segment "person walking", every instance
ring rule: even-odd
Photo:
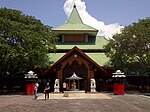
[[[45,101],[47,99],[49,99],[49,95],[50,89],[49,83],[47,83],[44,90],[45,97]]]
[[[34,99],[37,99],[38,95],[37,97],[37,93],[39,85],[37,81],[36,81],[34,85]]]

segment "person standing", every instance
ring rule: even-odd
[[[76,89],[76,85],[75,80],[74,80],[71,86],[72,86],[72,90],[75,91]]]
[[[66,91],[66,82],[63,82],[63,91]]]
[[[49,95],[50,89],[49,83],[47,83],[44,90],[45,96],[45,100],[48,99],[49,99]]]
[[[37,93],[39,85],[37,81],[36,81],[34,85],[34,99],[37,99],[38,95],[37,97]]]

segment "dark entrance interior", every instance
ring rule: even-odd
[[[81,77],[83,79],[79,80],[79,88],[77,89],[82,90],[88,91],[87,90],[87,86],[88,74],[88,70],[85,65],[84,63],[83,63],[79,65],[78,60],[77,62],[76,60],[72,62],[71,65],[68,63],[66,65],[63,69],[62,71],[63,75],[63,79],[61,79],[67,83],[69,83],[69,82],[66,78],[70,77],[75,72],[77,76]]]

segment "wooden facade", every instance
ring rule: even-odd
[[[80,77],[83,79],[81,80],[80,81],[80,85],[79,90],[91,91],[90,90],[90,79],[96,77],[96,74],[102,75],[106,74],[107,76],[107,71],[99,66],[96,62],[95,62],[82,51],[79,48],[75,47],[72,49],[62,57],[53,65],[51,67],[47,72],[48,75],[54,74],[55,76],[55,78],[60,79],[60,85],[61,85],[60,89],[62,92],[62,84],[64,81],[67,82],[67,78],[71,76],[74,72]]]
[[[76,42],[74,41],[79,42],[85,42],[86,38],[86,35],[82,34],[65,34],[64,37],[64,42]]]
[[[69,17],[67,23],[57,28],[54,28],[53,31],[59,34],[59,44],[55,46],[59,47],[58,46],[60,45],[61,47],[59,49],[59,53],[66,53],[66,54],[61,57],[48,69],[46,73],[49,78],[50,78],[52,87],[54,85],[54,81],[55,79],[59,79],[60,83],[60,90],[61,92],[63,88],[62,86],[64,81],[68,83],[67,77],[68,78],[74,73],[83,79],[79,80],[80,86],[77,82],[79,88],[77,89],[82,90],[89,91],[90,93],[90,80],[92,79],[96,79],[97,81],[95,82],[99,82],[98,80],[99,76],[107,76],[109,73],[96,62],[89,56],[85,54],[85,50],[91,53],[94,51],[97,53],[101,54],[103,51],[103,49],[97,47],[93,48],[92,47],[90,48],[85,47],[84,45],[89,46],[96,46],[96,38],[98,31],[98,30],[94,28],[83,23],[83,22],[79,14],[75,5],[74,6],[72,12]],[[101,90],[99,88],[99,83],[97,83],[97,90]],[[69,87],[68,90],[70,90],[70,84],[67,86]],[[71,45],[74,44],[73,46],[69,48],[70,44]],[[66,52],[64,51],[67,51],[67,54]],[[76,46],[79,45],[78,47]],[[82,51],[81,49],[82,46]]]

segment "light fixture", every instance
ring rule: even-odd
[[[74,54],[75,59],[77,56],[77,54]]]

